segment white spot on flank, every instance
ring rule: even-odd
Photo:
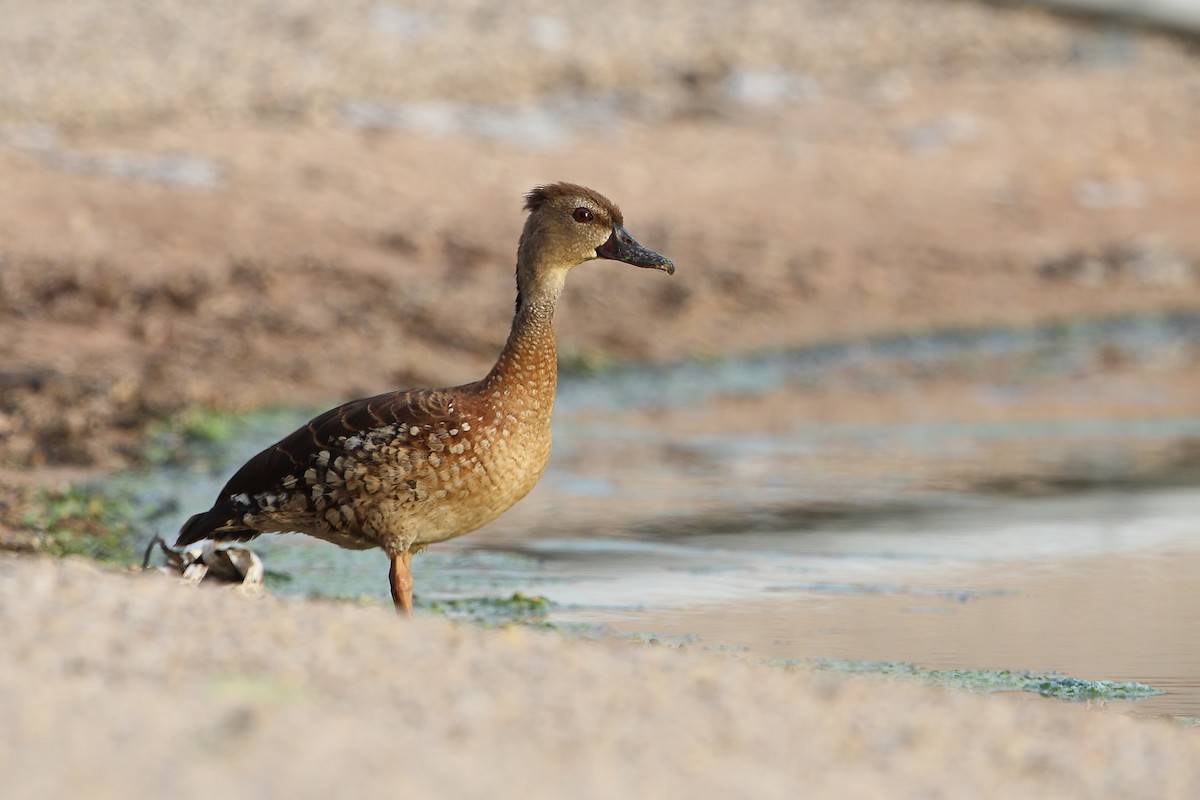
[[[231,500],[236,503],[246,505],[250,505],[250,500],[249,496],[245,493],[241,493],[236,495],[232,496]]]
[[[409,428],[410,435],[414,436],[418,435],[420,431],[419,427],[414,425]]]
[[[462,430],[465,431],[470,431],[471,429],[470,423],[466,422],[463,422],[461,426]]]
[[[460,430],[456,428],[452,428],[448,433],[452,436],[458,435],[459,431]]]

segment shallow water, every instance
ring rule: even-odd
[[[747,648],[749,657],[911,661],[925,667],[1054,670],[1085,679],[1137,680],[1169,691],[1137,704],[1139,712],[1200,716],[1200,591],[1192,578],[1200,565],[1200,489],[1147,485],[1128,491],[1131,447],[1200,438],[1200,417],[1154,416],[1151,397],[1145,414],[1120,419],[941,421],[816,425],[801,420],[732,437],[601,422],[644,409],[768,394],[850,379],[865,384],[887,402],[889,386],[921,370],[971,367],[984,377],[979,390],[1019,405],[1031,375],[1068,373],[1117,350],[1145,361],[1200,345],[1200,316],[1109,321],[1051,328],[908,337],[715,363],[692,362],[654,370],[634,368],[563,380],[555,423],[555,452],[547,475],[532,496],[483,532],[429,550],[413,563],[419,599],[533,594],[553,600],[552,623],[597,625],[610,633],[652,635],[697,646]],[[200,453],[191,467],[162,469],[123,479],[149,513],[146,528],[170,533],[190,514],[207,507],[231,471],[244,459],[306,419],[305,413],[281,411],[250,417],[230,445]],[[927,460],[986,458],[996,444],[1085,464],[1093,490],[1050,497],[1002,497],[930,490],[908,470],[913,452]],[[300,536],[268,536],[255,541],[279,593],[365,598],[388,603],[385,561],[379,551],[351,552]],[[886,465],[870,474],[811,468],[866,454]],[[1055,401],[1087,407],[1093,397],[1066,393]],[[813,506],[836,496],[837,508],[813,511]]]
[[[567,381],[560,387],[557,404],[560,411],[575,412],[585,408],[614,411],[634,406],[668,408],[701,402],[719,395],[761,395],[785,385],[817,386],[836,378],[848,379],[864,388],[879,391],[910,382],[912,374],[930,374],[950,369],[977,375],[1019,376],[1022,382],[1041,376],[1073,374],[1102,360],[1120,358],[1147,364],[1171,358],[1182,349],[1200,349],[1200,314],[1182,313],[1175,315],[1088,320],[1018,329],[1006,328],[940,331],[924,334],[888,336],[863,341],[835,342],[791,351],[736,358],[689,361],[665,367],[625,367]],[[996,400],[1019,402],[1019,394],[994,386]]]
[[[598,622],[621,634],[656,634],[668,641],[690,641],[696,646],[745,647],[754,658],[815,658],[912,662],[926,668],[1053,670],[1080,678],[1146,682],[1169,693],[1138,702],[1137,711],[1200,717],[1200,581],[1200,489],[1173,489],[1129,493],[1101,491],[1059,498],[980,500],[971,507],[918,514],[907,518],[743,537],[738,535],[684,537],[665,547],[637,543],[625,549],[574,541],[538,543],[525,549],[541,559],[522,589],[541,593],[567,606],[551,616],[561,622]]]

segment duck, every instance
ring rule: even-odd
[[[453,387],[400,390],[348,402],[323,413],[249,459],[229,478],[209,510],[191,516],[181,527],[175,545],[182,548],[206,539],[218,542],[249,541],[264,533],[302,533],[347,549],[381,549],[389,560],[389,586],[395,609],[404,616],[413,615],[412,557],[428,546],[467,534],[491,522],[528,494],[545,472],[551,449],[551,421],[557,384],[557,357],[553,315],[570,269],[599,258],[675,274],[673,261],[639,243],[626,229],[620,208],[596,190],[569,182],[538,185],[524,196],[525,223],[517,246],[515,310],[509,335],[492,369],[478,381]]]

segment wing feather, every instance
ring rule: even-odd
[[[396,428],[453,427],[469,410],[461,406],[471,400],[461,390],[467,387],[452,389],[425,389],[389,393],[352,401],[324,412],[279,441],[250,458],[226,483],[209,511],[193,516],[181,528],[175,546],[182,546],[207,538],[222,540],[250,540],[261,533],[243,521],[255,496],[286,492],[288,481],[294,486],[323,454],[326,464],[351,449],[347,443],[357,436],[392,426]]]

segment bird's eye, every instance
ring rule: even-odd
[[[594,219],[594,215],[592,211],[584,207],[577,207],[573,213],[573,217],[576,222],[583,223],[589,222]]]

